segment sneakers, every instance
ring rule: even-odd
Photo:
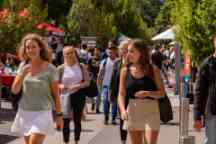
[[[104,120],[104,124],[107,125],[108,125],[108,121],[106,120]]]
[[[96,104],[92,103],[91,108],[92,111],[96,110],[95,109],[95,105]]]
[[[118,124],[116,122],[116,120],[112,120],[112,124],[114,125]]]
[[[102,113],[98,110],[100,109],[96,109],[96,113],[98,114]]]
[[[104,124],[107,125],[108,125],[109,117],[107,116],[105,116],[104,120]]]

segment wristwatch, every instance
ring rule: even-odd
[[[60,117],[64,115],[63,114],[62,112],[56,112],[55,116],[56,114],[56,117]]]

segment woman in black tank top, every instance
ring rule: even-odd
[[[138,39],[134,39],[131,43],[128,48],[128,57],[131,64],[128,66],[122,69],[120,77],[120,82],[119,95],[118,100],[122,119],[124,119],[126,124],[125,124],[130,134],[132,144],[139,144],[143,143],[143,138],[146,144],[156,144],[158,135],[160,122],[159,109],[157,99],[165,95],[165,91],[163,83],[160,74],[160,70],[150,64],[149,56],[149,52],[147,46],[143,41]]]
[[[127,80],[126,87],[126,92],[127,96],[125,96],[131,98],[135,99],[136,97],[135,98],[135,93],[141,90],[150,91],[156,91],[157,89],[156,85],[153,79],[149,76],[144,74],[142,77],[138,78],[134,77],[131,73],[130,68],[130,66],[127,67],[126,82]],[[146,98],[153,99],[155,98],[149,97],[143,97]]]

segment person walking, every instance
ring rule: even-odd
[[[216,90],[215,92],[216,86],[216,34],[214,34],[213,37],[213,43],[215,50],[215,52],[204,60],[199,69],[198,77],[196,83],[195,93],[194,98],[194,127],[196,131],[200,132],[202,127],[204,126],[205,128],[205,133],[204,144],[215,144],[216,142],[215,132],[216,130]]]
[[[143,144],[141,143],[150,144],[156,144],[160,126],[160,118],[158,101],[157,99],[165,95],[165,89],[163,83],[161,79],[160,70],[155,66],[150,63],[150,58],[148,49],[148,45],[143,41],[139,39],[135,39],[128,45],[128,53],[129,65],[121,70],[120,78],[119,95],[118,100],[121,113],[121,117],[124,121],[123,128],[128,130],[130,134],[132,144]]]
[[[111,97],[110,95],[111,102],[113,102],[117,103],[118,96],[119,90],[120,73],[121,69],[127,65],[128,63],[127,52],[128,54],[128,45],[129,45],[131,40],[129,39],[125,39],[127,40],[122,41],[119,46],[118,45],[120,59],[119,60],[115,62],[114,67],[111,83]],[[123,128],[123,121],[124,120],[120,119],[120,135],[122,144],[126,144],[127,135],[127,131],[124,129]]]
[[[59,94],[57,73],[56,68],[49,62],[50,60],[49,56],[50,56],[47,44],[40,35],[33,33],[27,35],[21,40],[21,46],[19,52],[22,61],[19,67],[17,75],[12,85],[12,93],[17,94],[22,90],[22,96],[19,105],[17,114],[11,128],[11,131],[18,133],[23,136],[26,144],[42,144],[47,134],[53,134],[54,132],[52,110],[52,105],[53,101],[55,102],[56,124],[57,128],[61,128],[62,124],[62,115],[61,111]]]
[[[65,46],[63,50],[64,64],[59,66],[58,69],[60,83],[59,88],[60,86],[61,96],[61,101],[64,118],[63,119],[64,123],[63,130],[63,137],[64,143],[69,143],[70,131],[70,122],[71,116],[70,118],[71,109],[73,112],[73,120],[75,128],[75,132],[74,137],[75,144],[77,144],[80,139],[81,129],[81,119],[83,111],[85,104],[85,96],[82,92],[82,89],[88,86],[89,86],[90,81],[89,79],[89,75],[86,68],[82,65],[79,62],[78,54],[76,52],[75,48],[71,46]]]
[[[152,63],[159,68],[162,74],[164,79],[165,79],[166,83],[168,86],[169,87],[171,87],[169,80],[169,78],[167,72],[168,72],[166,68],[165,69],[165,64],[168,60],[168,57],[162,52],[166,50],[165,49],[163,46],[160,50],[157,48],[156,47],[155,52],[152,53],[151,56]]]
[[[101,61],[98,75],[97,80],[97,85],[100,91],[101,96],[103,97],[104,111],[104,124],[106,124],[107,125],[109,120],[110,106],[110,87],[113,70],[113,68],[114,64],[117,59],[118,54],[117,49],[117,47],[110,47],[107,49],[107,53],[108,57]],[[112,103],[112,123],[115,124],[116,124],[117,107],[117,103]]]
[[[101,52],[100,48],[95,47],[94,50],[94,51],[93,55],[91,59],[89,59],[87,66],[88,69],[91,74],[93,81],[97,81],[97,75],[99,71],[100,63]],[[96,113],[98,114],[100,113],[100,109],[101,97],[99,93],[98,93],[95,99],[95,101],[93,97],[92,108],[93,111],[96,104]]]

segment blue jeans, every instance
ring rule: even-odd
[[[216,144],[216,135],[215,137],[216,129],[216,115],[209,115],[206,117],[205,124],[205,135],[204,144]]]
[[[103,86],[102,93],[104,108],[105,119],[106,117],[107,119],[108,121],[110,109],[110,90],[109,86]],[[117,102],[113,102],[112,105],[112,120],[115,120],[117,115]]]
[[[101,97],[101,93],[99,89],[98,90],[98,95],[96,97],[96,110],[100,111]]]

